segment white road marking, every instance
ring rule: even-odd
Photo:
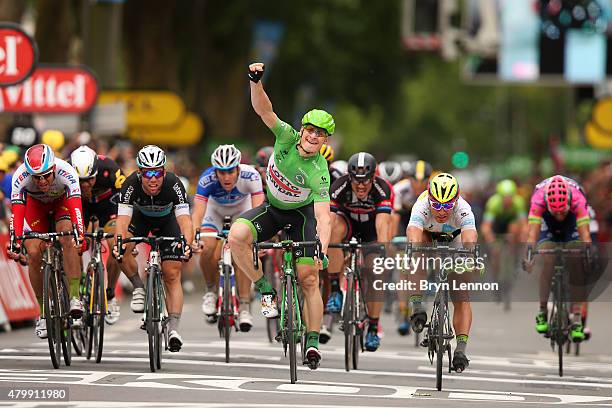
[[[63,372],[39,370],[33,370],[32,377],[23,382],[53,384],[116,387],[151,388],[188,389],[192,391],[220,391],[266,393],[279,392],[310,395],[314,392],[320,392],[327,396],[332,395],[338,395],[373,398],[410,399],[419,397],[417,391],[428,391],[432,393],[426,399],[446,399],[431,388],[425,387],[408,387],[400,385],[383,385],[367,383],[300,381],[299,385],[315,386],[315,388],[294,388],[281,384],[274,390],[265,389],[261,390],[241,387],[248,383],[252,388],[255,383],[275,383],[287,381],[283,379],[279,379],[244,377],[227,377],[211,375],[178,374],[174,373],[151,373],[141,374],[137,372],[109,372],[69,371]],[[514,393],[495,391],[445,388],[444,392],[455,393],[457,399],[481,400],[486,398],[490,400],[533,403],[525,397],[550,398],[552,401],[540,401],[539,404],[564,403],[587,403],[611,400],[610,396],[559,394],[525,393]],[[125,384],[99,382],[109,375],[118,376],[132,375],[143,381],[130,381]],[[14,377],[23,377],[30,374],[29,370],[14,370],[0,369],[0,373],[4,374],[4,378],[12,378],[6,381],[15,384]],[[372,395],[365,393],[354,395],[345,391],[354,388],[361,390],[362,386],[366,390],[371,388],[389,390],[388,394],[378,394]],[[160,381],[171,379],[182,379],[182,385],[175,385]],[[191,388],[184,385],[190,383],[206,386],[204,388]],[[515,398],[506,398],[511,395],[522,397],[522,401]],[[65,377],[78,377],[73,381],[67,381]],[[339,387],[337,394],[332,387]],[[481,395],[492,395],[485,398]]]
[[[445,381],[489,382],[490,383],[545,385],[545,386],[556,385],[591,388],[599,388],[612,389],[612,383],[594,383],[575,381],[564,381],[563,379],[553,380],[539,380],[524,378],[519,379],[507,378],[489,378],[485,377],[471,376],[468,371],[459,375],[454,373],[444,376]],[[173,357],[163,359],[163,364],[168,364],[235,367],[254,368],[267,368],[277,370],[288,371],[288,366],[279,364],[251,363],[229,363],[213,361],[207,361],[187,360]],[[382,376],[435,379],[435,374],[369,370],[358,370],[350,373],[353,375]],[[146,364],[150,363],[148,358],[126,357],[104,357],[103,361],[120,362],[132,362]],[[1,355],[0,360],[25,360],[48,361],[49,356],[11,356]],[[345,369],[331,368],[319,368],[318,371],[323,372],[346,374]],[[305,367],[298,367],[298,371],[305,372],[310,372],[311,370]]]
[[[513,395],[508,395],[498,394],[500,395],[492,394],[464,393],[462,392],[451,392],[448,396],[449,399],[462,399],[479,400],[502,401],[525,401],[525,397]]]
[[[285,391],[310,392],[317,393],[334,394],[354,394],[359,392],[361,388],[355,387],[338,386],[307,384],[298,383],[294,384],[282,384],[277,387],[278,390]]]

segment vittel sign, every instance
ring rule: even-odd
[[[0,87],[4,87],[14,85],[22,82],[29,77],[34,70],[37,63],[38,53],[35,41],[17,24],[0,22]]]
[[[39,113],[83,113],[92,108],[96,101],[98,93],[98,84],[95,75],[84,66],[57,65],[44,66],[40,65],[29,78],[20,84],[0,89],[0,112]]]

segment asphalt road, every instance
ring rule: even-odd
[[[513,303],[511,312],[504,312],[501,306],[493,303],[474,303],[474,322],[468,348],[470,367],[462,374],[444,374],[443,392],[435,391],[435,368],[429,362],[424,348],[415,348],[413,338],[397,335],[392,315],[383,316],[384,337],[379,352],[361,354],[359,371],[344,372],[342,332],[334,331],[335,337],[326,345],[322,346],[323,362],[316,372],[300,366],[298,384],[290,385],[288,365],[279,344],[270,344],[266,336],[264,319],[257,315],[256,325],[250,333],[235,333],[232,339],[232,362],[224,363],[224,346],[215,327],[205,323],[200,313],[200,294],[187,296],[181,327],[185,345],[180,353],[165,352],[162,371],[150,373],[145,332],[138,329],[139,317],[131,312],[127,304],[123,303],[121,321],[106,330],[104,357],[100,364],[75,356],[72,366],[54,370],[49,359],[47,343],[36,338],[31,327],[0,334],[0,390],[28,387],[68,387],[70,402],[57,403],[0,401],[0,406],[137,407],[324,407],[328,406],[391,407],[515,407],[522,403],[537,406],[560,404],[570,406],[612,406],[612,327],[610,318],[612,303],[594,303],[591,308],[589,325],[593,332],[592,340],[582,345],[580,356],[567,355],[563,379],[557,376],[557,359],[548,342],[534,332],[535,303]]]

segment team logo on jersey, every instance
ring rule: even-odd
[[[300,174],[296,174],[295,179],[298,183],[303,184],[304,184],[305,181],[303,176]]]

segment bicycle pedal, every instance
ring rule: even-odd
[[[422,348],[423,347],[427,348],[429,345],[429,340],[426,338],[422,340],[419,344]]]

